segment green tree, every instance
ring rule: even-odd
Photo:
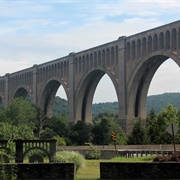
[[[113,142],[111,138],[111,133],[114,132],[115,132],[117,141],[116,139],[117,144],[126,144],[126,140],[127,140],[126,136],[122,129],[117,123],[117,114],[113,113],[109,113],[105,112],[106,113],[100,113],[94,121],[93,134],[94,134],[93,143],[94,144],[102,145],[106,145],[113,144]]]
[[[170,134],[166,131],[167,127],[172,123],[176,124],[178,127],[180,124],[180,120],[178,114],[178,110],[171,104],[169,104],[167,108],[168,109],[163,109],[156,117],[148,126],[148,132],[150,139],[151,143],[158,144],[168,143],[172,143],[172,138]],[[176,142],[180,142],[178,136],[179,138],[179,133],[176,137]]]
[[[34,135],[33,131],[27,126],[29,125],[22,124],[24,125],[16,126],[12,125],[6,122],[0,122],[0,139],[3,140],[21,139],[33,139],[35,138]]]
[[[92,132],[92,125],[90,124],[86,124],[84,121],[80,120],[77,123],[71,127],[71,133],[70,138],[73,144],[80,145],[85,145],[86,142],[91,142],[93,137]]]
[[[21,98],[16,98],[10,101],[8,105],[0,112],[0,121],[3,122],[7,122],[11,124],[12,125],[19,126],[23,124],[28,124],[29,128],[35,129],[35,122],[37,114],[37,112],[35,106],[34,108],[32,104],[20,97]]]
[[[147,131],[145,127],[145,125],[143,125],[143,123],[141,119],[138,119],[136,123],[134,125],[131,133],[128,138],[128,144],[138,145],[143,144],[147,144],[149,143],[149,139],[147,135]]]

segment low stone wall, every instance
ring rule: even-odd
[[[112,162],[101,162],[100,165],[100,179],[179,179],[180,177],[180,163],[176,162],[169,162],[159,163],[153,162],[147,163],[149,162],[143,163],[145,162],[134,163],[116,162],[118,163]]]
[[[74,180],[76,171],[75,168],[75,164],[73,163],[31,163],[25,164],[27,163],[24,163],[20,164],[16,164],[17,166],[17,173],[18,180],[58,180]],[[5,164],[5,166],[11,166],[11,164]]]

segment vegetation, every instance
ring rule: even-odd
[[[0,152],[0,179],[3,180],[8,180],[8,179],[12,180],[16,180],[17,178],[16,171],[17,173],[17,168],[16,164],[14,164],[15,157],[14,156],[14,151],[15,153],[14,147],[14,143],[12,141],[8,141],[7,146],[8,150],[5,150],[1,149]],[[8,161],[13,164],[10,166],[6,166],[5,163],[8,162]]]
[[[64,162],[68,163],[72,162],[76,164],[76,170],[77,172],[80,167],[84,167],[85,165],[85,157],[84,159],[83,155],[78,152],[72,151],[59,151],[56,154],[55,158],[54,156],[54,162]]]
[[[147,97],[147,102],[146,106],[147,114],[149,114],[152,108],[154,109],[157,114],[160,113],[161,110],[167,108],[168,104],[171,104],[179,110],[180,110],[180,100],[179,102],[180,97],[180,93],[163,93],[165,94],[156,95],[152,95]],[[105,103],[96,103],[92,105],[92,111],[93,117],[99,116],[97,115],[100,113],[109,112],[114,113],[118,113],[118,103],[116,102],[107,102]],[[54,111],[54,115],[61,115],[63,114],[68,115],[68,110],[67,112],[68,106],[68,104],[66,100],[59,97],[56,97],[54,102],[54,106],[53,111]]]
[[[139,119],[131,119],[131,128],[132,130],[130,134],[126,134],[118,124],[118,117],[117,113],[109,112],[102,112],[97,115],[93,120],[93,124],[86,124],[83,120],[79,120],[76,124],[69,124],[67,116],[64,114],[50,118],[46,117],[42,112],[42,111],[27,101],[20,98],[16,98],[11,101],[4,109],[0,111],[0,139],[45,139],[49,139],[53,138],[57,140],[57,146],[64,145],[85,145],[87,142],[94,145],[110,145],[115,144],[111,137],[111,133],[115,132],[117,145],[132,144],[163,144],[172,143],[172,137],[166,130],[170,123],[173,123],[180,127],[180,111],[171,104],[170,103],[166,109],[162,109],[160,113],[156,114],[154,109],[151,110],[147,117],[146,121]],[[175,137],[175,142],[180,144],[180,132],[178,132]]]

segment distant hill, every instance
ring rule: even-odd
[[[153,107],[155,111],[158,114],[163,108],[167,108],[168,104],[173,104],[179,111],[180,109],[180,93],[163,93],[165,94],[156,95],[152,95],[147,97],[147,105],[146,103],[147,108],[146,109],[148,114]],[[92,105],[92,106],[93,118],[101,112],[113,112],[117,113],[118,111],[118,103],[116,102],[107,102],[105,103],[97,103]],[[67,101],[58,97],[56,97],[54,102],[54,106],[53,110],[55,115],[62,114],[68,114],[68,108],[67,110],[68,105]]]
[[[177,108],[179,111],[180,109],[180,93],[164,93],[164,94],[148,96],[147,101],[147,115],[150,112],[151,108],[154,108],[155,112],[158,114],[162,109],[167,108],[168,104],[173,104],[173,106]]]

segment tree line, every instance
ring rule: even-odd
[[[179,110],[180,110],[180,100],[179,102],[180,97],[180,93],[163,93],[165,94],[153,95],[147,97],[146,108],[146,113],[149,114],[152,108],[154,109],[157,114],[160,113],[161,110],[167,108],[167,105],[170,103]],[[104,102],[102,103],[98,103],[92,104],[92,113],[93,117],[96,117],[99,113],[104,112],[111,112],[118,113],[118,102]],[[67,100],[61,98],[57,96],[55,98],[53,110],[55,115],[66,114],[68,115],[68,104]]]
[[[0,139],[7,139],[5,140],[14,139],[48,139],[55,138],[57,141],[57,145],[84,145],[88,143],[91,143],[95,145],[110,145],[114,143],[111,137],[111,133],[115,131],[116,139],[116,144],[166,144],[172,142],[172,137],[166,130],[169,124],[173,122],[175,124],[180,127],[180,111],[171,104],[170,103],[166,109],[162,109],[160,113],[157,115],[153,108],[148,115],[146,120],[137,119],[133,119],[129,120],[128,125],[131,129],[129,133],[125,133],[119,125],[118,122],[118,117],[117,113],[111,112],[102,112],[97,115],[93,120],[93,124],[86,124],[83,120],[79,120],[76,124],[69,124],[67,114],[55,115],[53,117],[49,118],[43,114],[42,110],[36,107],[32,104],[27,101],[20,98],[15,98],[5,107],[0,111]],[[175,137],[175,142],[180,144],[180,134],[179,131]]]

